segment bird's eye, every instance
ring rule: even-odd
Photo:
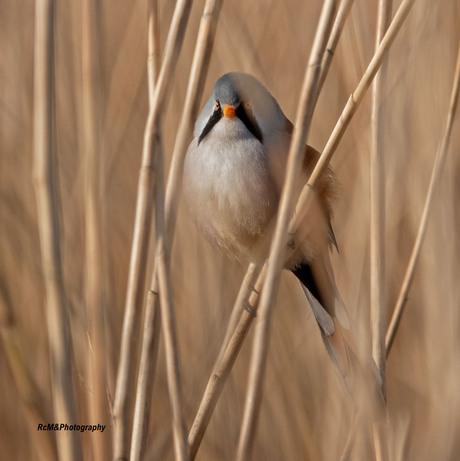
[[[213,112],[219,112],[221,110],[221,106],[219,100],[216,100],[213,110],[215,111]]]

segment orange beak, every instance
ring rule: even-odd
[[[236,117],[236,112],[234,107],[228,105],[224,107],[223,111],[223,115],[226,117],[233,118],[231,117]]]

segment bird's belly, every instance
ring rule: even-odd
[[[258,141],[250,144],[246,141],[243,146],[231,144],[231,148],[208,150],[209,155],[202,155],[200,149],[191,149],[187,155],[184,176],[184,192],[191,212],[198,224],[212,244],[230,256],[240,259],[256,259],[256,255],[261,252],[261,243],[266,235],[270,233],[271,222],[276,212],[278,199],[262,145]]]

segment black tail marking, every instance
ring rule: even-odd
[[[325,306],[324,300],[322,296],[318,286],[314,278],[311,268],[309,264],[304,262],[295,269],[291,269],[292,272],[317,300],[322,306]]]

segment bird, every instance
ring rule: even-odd
[[[238,261],[261,263],[267,258],[276,218],[294,126],[285,115],[277,101],[261,82],[252,75],[240,72],[231,72],[223,75],[216,82],[195,123],[192,140],[185,156],[183,180],[183,191],[191,215],[198,227],[213,246],[229,257]],[[328,167],[315,188],[312,202],[296,233],[291,236],[290,245],[296,249],[285,265],[298,279],[315,317],[327,352],[342,383],[347,389],[350,367],[350,350],[342,332],[349,327],[348,316],[335,282],[330,259],[330,250],[338,247],[331,223],[338,187],[334,172]],[[298,194],[306,183],[320,155],[313,147],[306,145],[304,163],[295,186]]]

